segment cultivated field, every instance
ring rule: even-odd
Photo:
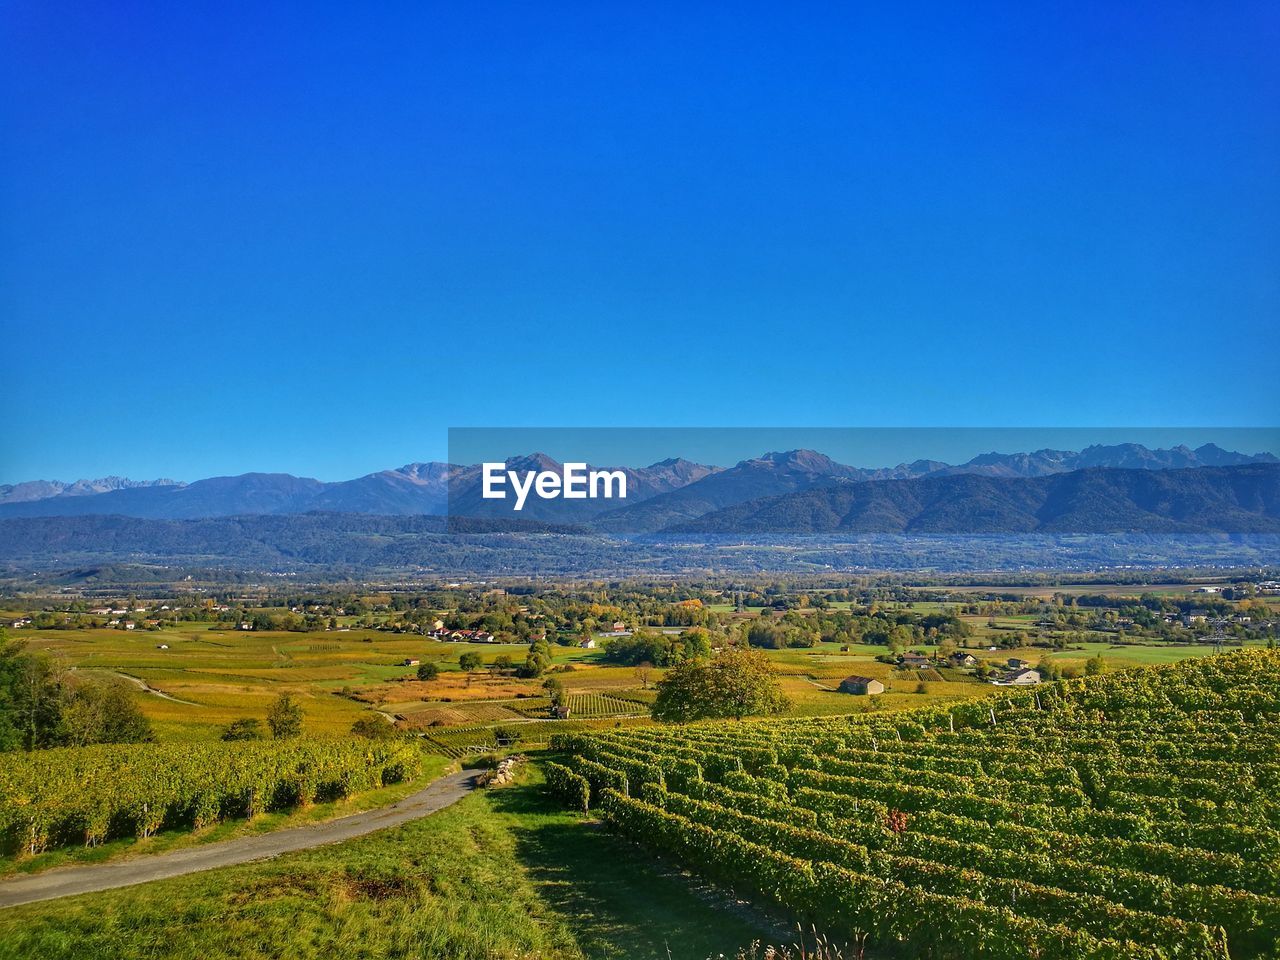
[[[722,723],[556,738],[565,764],[548,763],[548,782],[571,806],[596,810],[613,830],[753,898],[762,898],[840,939],[881,945],[905,942],[928,956],[1180,958],[1272,957],[1280,939],[1280,752],[1280,652],[1254,650],[1003,695],[994,700],[879,717]]]
[[[485,763],[477,754],[537,752],[559,734],[558,758],[526,769],[518,783],[394,832],[413,849],[376,836],[276,862],[8,911],[0,917],[0,956],[68,956],[67,943],[109,956],[209,956],[227,955],[237,931],[264,928],[289,956],[318,956],[316,945],[341,943],[352,955],[412,951],[426,956],[647,958],[727,956],[753,939],[791,941],[798,918],[858,947],[860,937],[905,956],[1178,957],[1265,957],[1279,886],[1272,888],[1275,760],[1257,759],[1253,744],[1274,734],[1274,632],[1265,607],[1217,603],[1221,628],[1180,619],[1202,601],[1183,591],[1140,629],[1130,592],[1077,604],[969,597],[963,601],[878,597],[816,605],[786,594],[783,609],[708,610],[706,634],[716,643],[740,642],[762,624],[775,679],[788,699],[787,719],[667,727],[647,716],[666,668],[611,662],[606,635],[591,649],[578,646],[584,631],[648,616],[647,651],[677,640],[686,602],[621,591],[614,597],[468,595],[463,627],[506,616],[505,639],[550,625],[540,676],[520,676],[530,644],[442,642],[421,632],[444,609],[427,606],[412,624],[380,597],[359,619],[313,614],[321,629],[235,629],[235,622],[13,628],[9,637],[53,656],[61,677],[123,677],[158,742],[47,749],[19,755],[1,776],[0,837],[9,848],[0,873],[31,872],[182,848],[392,803],[453,763]],[[229,722],[262,718],[282,692],[302,705],[301,740],[220,743]],[[1052,675],[1105,674],[1023,692],[989,684],[1015,658]],[[614,834],[582,828],[580,813],[554,808],[538,787],[544,769],[558,795],[617,828]],[[356,720],[392,721],[402,737],[370,741],[352,735]],[[862,697],[837,690],[850,674],[881,681],[885,692]],[[245,611],[275,624],[289,608],[278,604]],[[1128,667],[1151,667],[1148,687],[1129,681]],[[553,691],[570,713],[551,720]],[[627,838],[650,844],[664,858],[656,861]],[[127,929],[105,919],[115,910],[130,917]],[[965,667],[946,655],[954,650],[978,661]],[[246,956],[273,955],[265,940]]]

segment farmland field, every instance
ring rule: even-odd
[[[346,734],[355,720],[374,711],[400,719],[403,729],[419,731],[438,726],[466,727],[548,716],[540,680],[524,680],[486,670],[467,674],[457,666],[462,653],[477,652],[487,665],[502,656],[523,659],[528,646],[515,644],[452,644],[371,630],[346,630],[305,633],[240,631],[195,624],[176,628],[129,632],[109,629],[24,631],[17,635],[32,649],[47,651],[72,670],[91,676],[123,678],[136,688],[136,698],[162,741],[198,741],[216,739],[224,726],[237,718],[262,717],[274,697],[286,692],[300,699],[308,732],[324,735]],[[574,669],[563,674],[573,718],[606,718],[644,713],[646,696],[631,669],[600,666],[600,652],[571,648],[557,649],[556,665]],[[420,682],[408,660],[436,663],[442,671],[436,680]]]
[[[494,727],[548,718],[548,702],[540,679],[524,679],[490,668],[500,656],[520,661],[528,650],[524,645],[440,643],[418,636],[367,629],[345,629],[309,632],[240,631],[217,625],[197,623],[144,631],[102,629],[13,631],[32,648],[49,652],[70,669],[90,676],[121,677],[135,687],[135,697],[162,742],[212,741],[235,719],[262,717],[275,696],[287,692],[300,700],[309,734],[342,735],[361,717],[378,712],[407,731],[423,734],[452,757],[458,748],[495,744]],[[990,694],[991,688],[963,670],[905,671],[876,660],[886,649],[876,644],[823,642],[809,648],[768,650],[794,715],[814,717],[868,711],[890,711],[957,702]],[[608,664],[604,650],[556,646],[554,668],[565,689],[571,718],[604,725],[645,712],[664,671],[658,668],[642,680],[633,667]],[[1089,639],[1058,650],[1020,654],[1079,671],[1090,657],[1100,653],[1111,668],[1171,662],[1214,652],[1205,644],[1134,643],[1116,644]],[[974,634],[966,646],[981,660],[1001,664],[1010,651],[989,652],[986,644],[1007,638],[1007,629],[1027,630],[1028,617],[998,617],[994,632],[984,616],[965,617]],[[853,672],[883,681],[887,692],[872,700],[837,693],[839,681]],[[441,671],[435,680],[418,681],[413,660],[436,664]],[[471,674],[459,669],[459,658],[466,652],[479,653],[484,666]],[[550,732],[526,730],[525,742],[545,742]]]
[[[1280,936],[1280,652],[1247,651],[1049,685],[988,700],[889,715],[819,719],[729,722],[561,737],[552,742],[563,762],[547,762],[548,783],[569,805],[596,810],[611,829],[749,897],[761,899],[843,941],[902,945],[933,957],[1261,958],[1274,956]]]

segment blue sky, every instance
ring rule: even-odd
[[[265,469],[337,479],[444,454],[448,426],[631,425],[1256,426],[1276,423],[1280,334],[1280,14],[1274,4],[463,4],[67,4],[7,3],[0,27],[0,310],[6,364],[0,400],[0,481],[116,474],[186,478]]]

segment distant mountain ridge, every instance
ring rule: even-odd
[[[927,477],[971,475],[1009,478],[1050,476],[1091,468],[1165,470],[1280,462],[1270,452],[1248,455],[1227,451],[1211,443],[1194,450],[1184,446],[1155,451],[1138,444],[1121,444],[1108,446],[1095,445],[1078,452],[1045,449],[1028,453],[978,455],[962,465],[951,465],[935,460],[919,460],[889,468],[869,469],[838,464],[822,454],[807,450],[772,453],[742,462],[681,489],[604,513],[591,522],[596,529],[614,533],[649,533],[670,529],[682,529],[682,525],[711,513],[765,497],[781,495],[829,485],[832,481],[869,482],[912,480]]]
[[[853,482],[839,477],[819,486],[741,503],[665,528],[661,533],[748,536],[767,534],[887,534],[924,535],[949,534],[1191,534],[1280,533],[1280,463],[1253,463],[1234,466],[1168,469],[1094,467],[1034,477],[1008,477],[967,474],[935,475],[908,480],[880,480]]]
[[[1139,444],[1122,444],[1067,451],[1044,449],[1026,453],[986,453],[957,466],[929,459],[882,468],[856,467],[838,463],[820,452],[802,449],[767,453],[722,469],[674,457],[641,468],[619,467],[627,476],[628,496],[624,504],[606,500],[530,500],[522,519],[546,523],[589,523],[603,532],[652,532],[682,525],[714,512],[760,499],[828,485],[833,481],[869,482],[966,475],[995,478],[1044,477],[1092,468],[1150,470],[1173,470],[1280,462],[1270,453],[1247,455],[1209,444],[1194,449],[1184,446],[1153,450]],[[153,519],[195,519],[230,516],[299,514],[316,511],[389,516],[444,515],[490,518],[510,516],[509,504],[480,496],[480,467],[423,461],[335,483],[277,473],[258,473],[203,479],[188,484],[170,480],[138,481],[117,477],[72,482],[38,481],[0,486],[0,517],[117,515]],[[561,464],[544,454],[535,453],[507,460],[509,470],[559,470]]]
[[[481,467],[427,461],[334,483],[285,474],[255,473],[204,479],[186,485],[171,482],[144,484],[131,481],[93,496],[65,496],[62,491],[72,485],[59,484],[57,492],[37,499],[32,492],[20,498],[0,499],[0,517],[83,516],[124,516],[148,519],[200,519],[247,515],[280,515],[318,512],[397,516],[441,516],[448,514],[484,518],[511,518],[509,504],[480,498]],[[619,467],[628,478],[628,501],[633,502],[672,491],[706,477],[718,468],[674,457],[642,468]],[[537,501],[519,519],[540,522],[575,522],[615,504],[611,501],[585,501]],[[560,464],[541,453],[506,460],[509,470],[560,470]]]
[[[53,480],[43,480],[29,481],[16,484],[0,484],[0,503],[37,501],[59,496],[69,497],[86,496],[124,489],[164,486],[184,486],[179,481],[164,479],[137,481],[122,477],[111,476],[92,480],[83,479],[70,483]]]

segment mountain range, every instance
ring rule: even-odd
[[[1257,463],[1244,465],[1170,470],[1090,468],[1036,477],[1010,477],[969,474],[934,475],[905,481],[881,480],[854,482],[840,477],[822,485],[726,507],[663,529],[665,534],[751,536],[774,534],[884,534],[917,535],[962,534],[1191,534],[1280,533],[1280,464]]]
[[[848,497],[854,487],[873,484],[863,493],[885,509],[892,502],[905,523],[934,523],[917,517],[911,504],[894,498],[917,496],[884,484],[959,476],[1003,480],[1046,478],[1089,470],[1170,471],[1278,463],[1273,454],[1238,454],[1209,443],[1193,450],[1185,446],[1153,450],[1136,443],[1064,451],[1047,449],[1026,453],[986,453],[957,466],[927,459],[880,469],[847,466],[811,449],[769,453],[723,468],[672,458],[641,468],[620,467],[628,476],[628,496],[622,506],[615,500],[529,500],[520,518],[531,522],[588,524],[604,533],[640,533],[670,530],[697,531],[696,521],[730,522],[719,512],[737,508],[734,522],[765,523],[783,507],[755,502],[813,490],[815,499]],[[285,515],[317,512],[395,516],[440,515],[493,518],[511,517],[509,503],[480,497],[480,467],[427,461],[344,481],[327,482],[285,474],[254,473],[182,483],[170,480],[136,481],[115,477],[69,483],[42,480],[0,487],[0,518],[55,516],[121,516],[154,519],[197,519],[249,515]],[[510,470],[559,470],[560,464],[541,453],[507,460]]]
[[[43,480],[29,481],[16,484],[0,484],[0,503],[12,503],[44,500],[56,497],[73,497],[90,495],[131,488],[182,485],[177,481],[166,479],[147,481],[137,481],[115,476],[111,476],[92,480],[84,479],[69,483]]]

